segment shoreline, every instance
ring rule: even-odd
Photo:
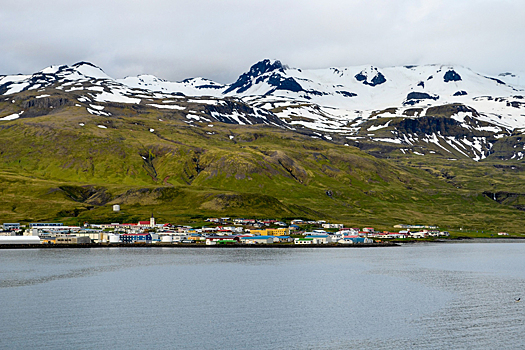
[[[13,249],[75,249],[118,248],[183,248],[181,249],[193,248],[200,249],[204,248],[221,249],[244,248],[248,249],[275,248],[295,249],[316,248],[369,248],[392,247],[400,247],[404,245],[426,244],[479,243],[508,243],[514,241],[525,243],[525,237],[509,237],[487,238],[478,238],[462,237],[451,239],[440,239],[431,241],[421,240],[395,241],[379,243],[335,244],[310,244],[306,245],[288,244],[232,244],[210,245],[190,243],[181,243],[177,244],[167,243],[100,243],[78,244],[0,244],[0,250]]]
[[[300,249],[307,248],[366,248],[389,247],[398,247],[402,245],[397,242],[389,242],[387,243],[376,243],[340,244],[336,245],[326,244],[310,244],[306,245],[292,244],[230,244],[218,245],[192,244],[191,243],[185,244],[141,243],[135,243],[131,244],[123,243],[104,244],[102,243],[80,244],[0,244],[0,249],[60,249],[64,248],[67,249],[76,248],[80,249],[103,248],[184,248],[196,248],[200,249],[205,248],[220,249],[243,248],[249,249],[272,248]]]
[[[403,245],[404,244],[431,243],[503,243],[511,241],[524,241],[525,237],[460,237],[458,238],[447,239],[425,240],[418,240],[396,241],[391,242],[396,243]]]

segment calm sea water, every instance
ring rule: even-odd
[[[389,248],[350,249],[202,249],[140,248],[8,250],[0,250],[0,348],[5,349],[351,349],[508,349],[525,348],[525,301],[515,303],[514,298],[525,298],[525,243],[459,243],[455,244],[420,244]]]

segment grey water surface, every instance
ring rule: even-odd
[[[416,244],[385,248],[341,249],[243,249],[117,248],[0,250],[0,349],[323,349],[508,349],[525,348],[525,301],[516,303],[515,298],[525,299],[525,243],[449,243],[443,244]]]

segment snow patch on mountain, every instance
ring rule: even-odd
[[[166,105],[152,104],[148,104],[146,105],[161,109],[181,110],[185,110],[187,108],[182,106],[176,105]]]
[[[4,121],[13,120],[20,118],[21,113],[19,114],[20,113],[17,113],[13,114],[0,118],[0,120]]]
[[[75,64],[71,67],[73,68],[79,73],[86,77],[89,77],[97,79],[105,79],[112,80],[112,78],[107,75],[102,69],[90,63],[86,62],[80,62]]]
[[[110,93],[106,92],[102,92],[102,93],[96,95],[95,100],[98,102],[114,102],[118,103],[135,104],[139,104],[141,100],[141,99],[134,98],[130,97],[124,95],[122,91],[116,90],[114,90],[114,91]]]

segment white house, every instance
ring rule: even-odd
[[[415,232],[411,232],[410,235],[413,238],[424,238],[428,236],[428,232],[424,230],[423,231]]]
[[[250,237],[242,237],[240,238],[240,242],[244,244],[273,244],[274,242],[274,237],[272,236],[252,236]]]
[[[308,237],[304,238],[295,238],[294,240],[294,244],[313,244],[313,239]]]
[[[322,224],[322,227],[326,229],[333,229],[333,228],[337,229],[341,229],[345,226],[342,224],[335,224],[329,223],[326,223]]]
[[[325,244],[332,243],[332,237],[329,235],[309,235],[304,238],[308,238],[312,239],[312,244]]]

